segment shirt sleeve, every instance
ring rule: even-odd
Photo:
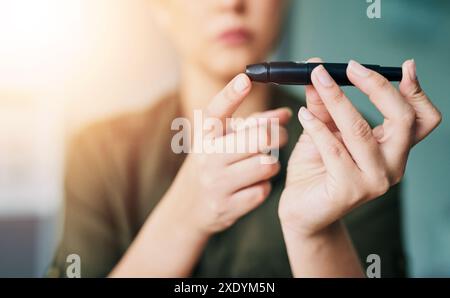
[[[110,208],[110,204],[107,199],[111,191],[116,191],[114,184],[108,177],[107,164],[107,146],[102,146],[101,141],[89,131],[84,131],[69,144],[66,156],[65,178],[64,185],[64,222],[61,240],[52,263],[47,273],[48,277],[67,277],[67,269],[72,263],[71,255],[75,254],[79,256],[81,277],[106,277],[120,258],[117,241],[115,237],[115,230]]]

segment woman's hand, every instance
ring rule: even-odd
[[[352,209],[383,194],[403,177],[409,152],[413,146],[426,137],[441,122],[441,114],[432,104],[417,82],[414,60],[408,60],[403,65],[403,77],[398,90],[381,75],[364,67],[356,62],[351,61],[347,70],[347,74],[351,82],[368,96],[384,117],[384,123],[372,129],[339,87],[322,66],[316,67],[312,73],[312,86],[306,87],[308,109],[301,107],[298,118],[305,129],[293,152],[289,162],[286,186],[279,205],[279,214],[284,229],[298,234],[313,235],[322,231],[339,220]]]
[[[152,212],[129,249],[110,276],[181,277],[189,276],[210,236],[214,233],[226,229],[242,216],[254,209],[263,202],[270,192],[270,178],[278,173],[280,166],[278,162],[261,153],[272,148],[277,148],[287,142],[287,133],[283,125],[287,123],[291,115],[290,110],[284,108],[253,115],[245,124],[232,127],[225,127],[226,119],[232,117],[233,112],[237,109],[251,89],[251,82],[245,74],[239,74],[220,93],[215,96],[207,109],[203,113],[204,123],[212,124],[204,130],[193,132],[202,135],[202,142],[193,146],[200,146],[203,151],[196,147],[187,157],[175,180],[161,201]],[[222,144],[233,144],[232,148],[241,150],[219,152],[209,151]]]
[[[292,271],[295,277],[360,277],[364,275],[354,248],[340,219],[355,207],[380,196],[403,177],[410,148],[428,135],[441,122],[441,114],[432,104],[417,82],[414,63],[411,59],[403,64],[403,77],[398,90],[379,74],[351,61],[347,70],[347,74],[351,82],[368,96],[384,117],[384,123],[373,130],[321,65],[316,67],[312,73],[312,86],[306,86],[307,108],[302,107],[299,112],[299,118],[304,130],[289,160],[286,186],[280,199],[279,213]]]
[[[220,127],[211,127],[207,130],[193,132],[203,134],[203,144],[193,144],[204,148],[213,148],[218,144],[230,144],[235,141],[235,146],[229,147],[234,151],[219,153],[191,153],[187,158],[175,180],[170,190],[170,197],[172,201],[174,211],[178,212],[178,218],[193,231],[199,231],[208,235],[225,229],[232,225],[237,219],[259,206],[271,191],[270,179],[279,172],[280,166],[278,160],[270,160],[266,154],[260,153],[269,148],[277,148],[287,142],[287,133],[283,125],[290,119],[291,113],[289,109],[283,108],[251,116],[256,120],[268,120],[279,119],[279,124],[265,125],[268,121],[254,121],[253,125],[249,125],[232,130],[228,126],[225,130]],[[250,81],[246,75],[240,74],[230,83],[214,98],[209,106],[204,112],[205,117],[212,119],[225,126],[226,120],[231,118],[233,113],[239,106],[249,92],[251,87]],[[252,150],[250,145],[255,139],[257,143]],[[247,149],[236,152],[238,147]],[[271,139],[274,132],[277,137]],[[194,148],[194,152],[199,151]]]

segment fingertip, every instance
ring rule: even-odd
[[[351,65],[352,64],[354,60],[350,59],[352,60],[349,60],[347,64],[346,71],[347,76],[349,79],[350,80],[351,80],[352,74],[351,69],[350,71]]]
[[[236,76],[241,77],[243,77],[245,79],[250,83],[248,84],[251,84],[251,80],[249,76],[245,73],[240,73]]]
[[[351,81],[355,79],[359,79],[363,78],[364,79],[368,77],[372,74],[374,73],[374,71],[366,67],[355,60],[351,59],[348,63],[346,71],[348,77]]]
[[[287,107],[282,107],[265,113],[264,113],[262,118],[267,118],[270,122],[275,119],[276,119],[276,123],[280,125],[285,125],[289,122],[292,117],[293,114],[291,109]]]
[[[350,59],[347,64],[346,73],[347,77],[352,84],[356,87],[359,88],[359,87],[364,80],[360,80],[360,76],[357,75],[354,70],[355,65],[359,65],[360,64],[356,61],[352,59]]]
[[[407,67],[410,62],[410,59],[406,60],[402,63],[402,70],[407,70]]]
[[[247,75],[240,73],[233,78],[221,91],[214,96],[212,100],[209,104],[206,110],[208,117],[213,118],[219,118],[220,120],[224,120],[232,115],[243,101],[250,91],[251,87],[251,82]]]
[[[416,64],[414,60],[415,59],[409,59],[403,63],[402,68],[405,76],[407,74],[409,79],[414,82],[415,82],[417,78],[416,71]]]
[[[278,109],[279,113],[278,120],[279,118],[279,124],[281,125],[285,125],[289,122],[292,117],[293,113],[291,109],[288,107],[283,107]]]
[[[319,90],[321,90],[331,88],[336,86],[336,83],[324,66],[321,64],[316,67],[313,70],[311,74],[311,80],[315,88]]]
[[[312,57],[308,59],[307,62],[316,63],[320,63],[324,61],[319,57]]]
[[[419,85],[417,78],[416,71],[416,67],[414,59],[410,59],[405,61],[402,65],[402,73],[403,73],[401,82],[400,83],[400,91],[404,94],[408,95],[408,94],[417,92],[417,90],[421,89],[417,86]]]
[[[287,129],[283,127],[281,127],[280,130],[280,142],[279,147],[282,147],[287,144],[287,143],[289,139],[289,135]]]
[[[302,119],[301,115],[302,111],[304,108],[302,105],[298,111],[297,116],[297,117],[300,122],[301,122],[301,117]]]
[[[283,107],[279,109],[283,112],[284,112],[287,118],[291,118],[293,114],[292,109],[289,107]]]
[[[299,120],[303,123],[303,122],[308,121],[314,120],[315,116],[305,107],[303,106],[299,109],[298,116]]]
[[[311,76],[316,76],[317,72],[321,69],[319,68],[324,68],[323,65],[319,65],[315,66],[311,72]]]
[[[235,92],[239,94],[242,94],[249,91],[251,87],[251,81],[249,77],[245,74],[243,73],[239,73],[232,81],[232,85]]]
[[[266,181],[268,182],[263,183],[263,200],[265,200],[267,198],[270,193],[272,189],[272,186],[270,181]]]
[[[311,82],[311,83],[310,87],[314,88],[315,89],[317,85],[318,79],[317,73],[319,68],[320,67],[324,67],[320,65],[315,67],[314,68],[311,72],[310,78]],[[309,87],[308,89],[311,90]]]

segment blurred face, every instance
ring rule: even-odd
[[[161,5],[162,23],[166,28],[184,63],[191,63],[201,68],[212,75],[227,78],[243,71],[246,65],[264,60],[272,49],[277,38],[282,20],[285,2],[282,0],[162,0]]]

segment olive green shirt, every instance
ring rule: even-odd
[[[67,266],[66,259],[69,254],[79,254],[81,262],[81,277],[106,277],[126,251],[143,224],[171,184],[186,155],[173,153],[171,149],[171,138],[177,132],[170,129],[172,120],[180,116],[178,96],[169,95],[152,104],[148,109],[124,115],[91,125],[76,136],[68,147],[65,182],[65,218],[62,238],[48,275],[65,277]],[[272,192],[262,205],[239,220],[230,228],[213,236],[207,244],[193,272],[193,277],[292,277],[277,211],[279,198],[284,186],[287,160],[302,130],[295,116],[288,125],[289,143],[280,152],[281,171],[272,181]],[[347,216],[345,221],[363,265],[367,266],[366,259],[371,253],[380,255],[382,277],[403,276],[405,272],[401,239],[399,203],[399,187],[394,187],[384,196],[357,209]],[[289,106],[295,113],[304,102],[278,89],[273,89],[271,102],[273,107]]]

